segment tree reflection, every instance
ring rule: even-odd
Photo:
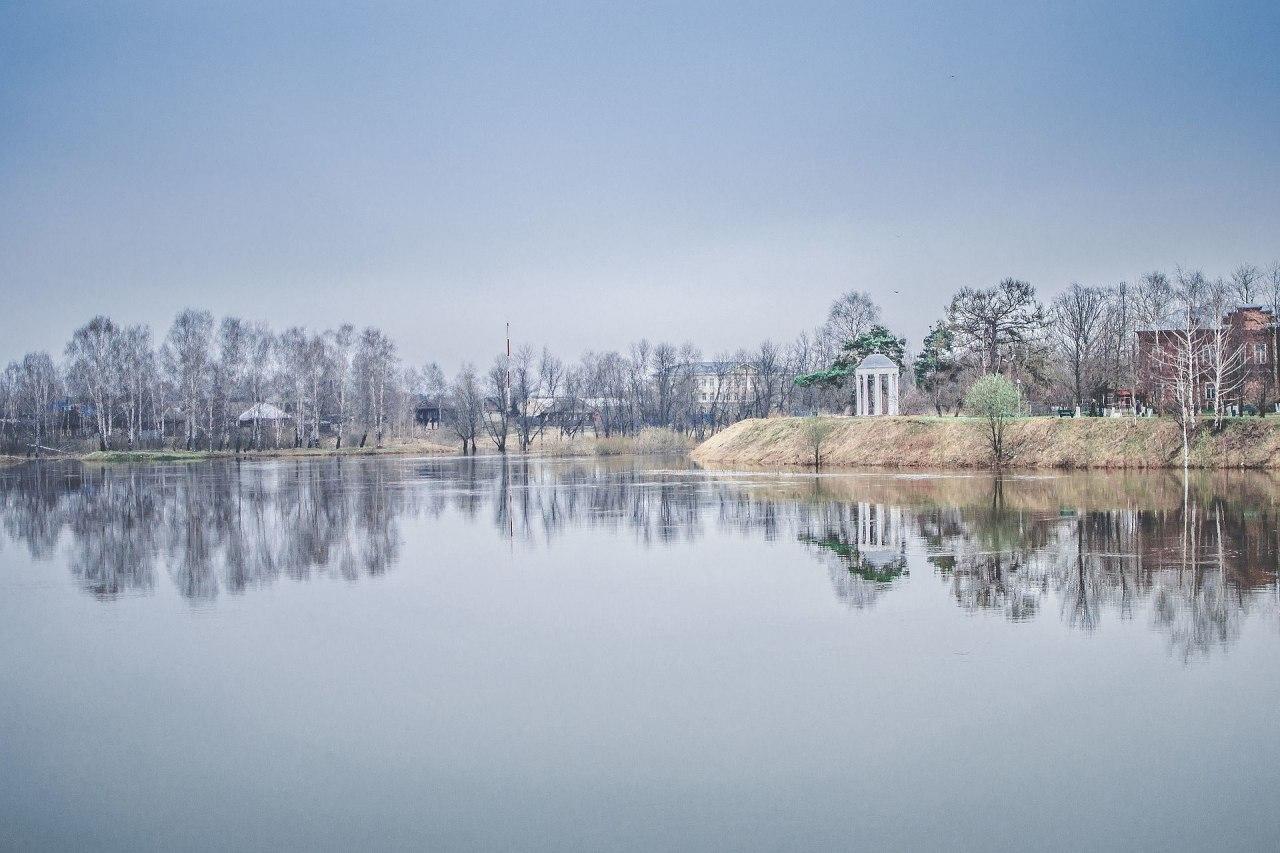
[[[349,581],[387,573],[402,559],[405,519],[451,513],[471,523],[488,525],[516,549],[548,547],[568,531],[587,528],[630,537],[642,547],[669,547],[711,536],[757,537],[783,547],[794,542],[826,566],[836,599],[855,610],[870,607],[910,578],[913,561],[944,582],[946,593],[962,610],[1021,621],[1053,614],[1072,630],[1096,632],[1110,620],[1142,619],[1165,638],[1172,654],[1188,659],[1236,641],[1250,612],[1280,613],[1275,571],[1279,556],[1276,482],[1268,476],[1208,475],[1186,481],[1165,475],[1061,477],[754,477],[660,470],[645,460],[466,459],[393,460],[340,458],[170,466],[86,468],[74,463],[24,465],[0,471],[0,527],[37,559],[62,558],[84,591],[103,599],[153,590],[160,576],[191,601],[205,601],[290,579],[334,578]]]
[[[103,599],[152,589],[160,567],[181,595],[194,601],[215,599],[222,591],[237,594],[283,577],[304,581],[314,575],[336,575],[350,580],[387,571],[400,558],[399,516],[416,508],[385,467],[367,465],[348,473],[339,459],[275,465],[262,463],[82,469],[78,466],[25,465],[0,474],[4,529],[11,538],[25,543],[34,557],[51,558],[64,531],[70,542],[69,567],[82,588]]]

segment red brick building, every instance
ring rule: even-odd
[[[1241,356],[1223,401],[1225,405],[1269,411],[1275,406],[1277,386],[1276,321],[1270,310],[1255,306],[1244,306],[1227,313],[1219,328],[1226,331],[1227,351],[1234,353],[1239,349]],[[1176,351],[1183,333],[1172,330],[1147,329],[1137,331],[1137,401],[1139,406],[1150,406],[1158,412],[1166,411],[1174,405],[1173,390],[1163,377],[1162,362],[1168,360],[1157,357],[1161,349],[1167,354]],[[1210,327],[1203,327],[1194,331],[1201,377],[1197,388],[1202,407],[1211,408],[1218,389],[1214,387],[1211,352],[1216,330]]]

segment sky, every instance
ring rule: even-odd
[[[1280,255],[1280,3],[583,3],[0,3],[0,361],[37,348],[58,353],[72,330],[97,312],[163,330],[184,306],[318,329],[344,322],[384,327],[409,362],[486,363],[503,345],[503,331],[571,358],[588,349],[624,349],[632,339],[696,343],[708,356],[813,329],[841,291],[866,290],[882,305],[887,323],[915,346],[956,289],[1024,277],[1046,298],[1069,283],[1109,284],[1180,264],[1224,276],[1242,261],[1267,266]]]

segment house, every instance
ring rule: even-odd
[[[735,409],[742,405],[755,402],[758,372],[753,365],[735,361],[700,361],[681,365],[677,368],[688,382],[695,408],[705,413],[715,410]]]
[[[258,403],[241,413],[237,420],[240,427],[251,427],[256,420],[260,428],[273,427],[278,424],[293,424],[294,418],[282,409],[270,403]]]
[[[414,420],[417,425],[429,430],[439,429],[443,420],[448,414],[448,407],[444,398],[425,395],[418,395],[414,404]]]
[[[1193,330],[1192,339],[1198,377],[1197,392],[1202,407],[1212,407],[1219,390],[1213,381],[1214,345],[1220,333],[1225,333],[1226,351],[1231,354],[1231,385],[1223,390],[1229,395],[1221,402],[1242,409],[1262,405],[1276,394],[1276,321],[1272,311],[1258,306],[1242,306],[1226,313],[1218,326],[1206,325]],[[1148,406],[1161,412],[1175,405],[1173,387],[1168,382],[1166,364],[1184,341],[1184,332],[1170,328],[1138,330],[1136,368],[1138,388],[1127,395],[1128,399],[1136,399],[1139,406]]]

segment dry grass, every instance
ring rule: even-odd
[[[1007,436],[1012,468],[1094,468],[1133,469],[1181,467],[1181,434],[1175,421],[1157,418],[1024,418],[1010,423]],[[832,417],[826,419],[831,429],[822,453],[825,465],[903,468],[961,468],[988,467],[990,457],[981,421],[965,418],[908,416],[888,418]],[[693,460],[706,464],[739,464],[773,466],[807,466],[813,456],[802,435],[803,418],[740,421],[695,448]],[[1240,418],[1227,420],[1219,432],[1202,425],[1192,445],[1191,465],[1200,468],[1280,468],[1280,418]]]
[[[537,454],[555,456],[614,456],[634,454],[656,455],[661,454],[687,454],[694,445],[693,439],[685,434],[662,428],[646,428],[633,436],[596,437],[589,435],[580,435],[568,440],[546,437],[531,450]]]

